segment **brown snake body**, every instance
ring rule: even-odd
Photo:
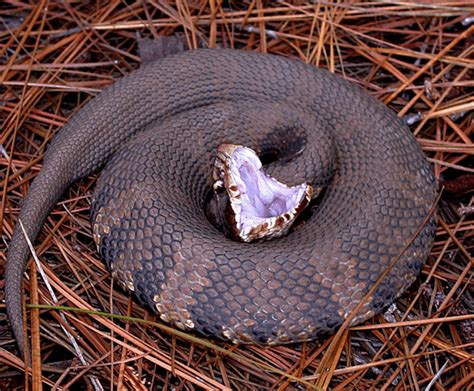
[[[51,142],[42,169],[32,185],[19,216],[30,239],[35,240],[47,215],[70,184],[104,166],[95,194],[92,215],[94,237],[113,274],[166,321],[208,335],[244,342],[277,343],[306,340],[334,330],[358,303],[391,262],[411,240],[428,213],[436,195],[435,180],[423,153],[405,125],[387,108],[348,81],[303,63],[275,56],[229,50],[197,50],[167,57],[140,68],[102,92],[76,114]],[[217,146],[224,142],[246,145],[262,155],[271,154],[277,159],[267,166],[271,175],[290,184],[308,181],[317,186],[328,186],[324,198],[310,219],[283,238],[247,244],[229,240],[206,220],[204,209],[211,182],[211,163]],[[385,308],[413,282],[430,250],[435,230],[432,217],[353,321],[358,323]],[[21,279],[29,253],[26,242],[18,225],[9,247],[6,275],[7,310],[20,348],[23,344],[22,298]]]

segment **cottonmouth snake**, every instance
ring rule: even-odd
[[[281,57],[233,50],[196,50],[163,58],[140,68],[102,92],[77,113],[52,141],[45,156],[43,169],[34,180],[19,216],[30,239],[35,240],[47,215],[70,184],[106,165],[97,185],[92,212],[93,229],[102,255],[116,277],[165,320],[181,327],[197,330],[206,335],[247,342],[274,343],[307,340],[336,329],[421,226],[437,194],[431,168],[406,126],[387,108],[354,85],[321,69]],[[306,180],[327,188],[323,201],[310,219],[284,238],[247,244],[229,240],[206,220],[204,210],[210,184],[211,161],[219,144],[226,141],[247,146],[264,155],[269,153],[278,159],[267,166],[269,172],[282,181],[296,183]],[[391,303],[414,280],[430,250],[435,224],[432,217],[353,321],[363,321]],[[18,225],[9,246],[6,274],[6,298],[9,317],[19,345],[23,346],[21,303],[21,280],[29,250]]]

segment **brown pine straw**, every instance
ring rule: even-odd
[[[179,332],[161,323],[155,315],[114,284],[93,243],[89,220],[90,199],[96,175],[73,185],[48,218],[34,250],[58,299],[57,308],[34,266],[24,287],[28,303],[40,303],[27,308],[32,346],[37,354],[28,373],[17,354],[4,306],[0,303],[0,388],[4,390],[29,388],[36,389],[175,389],[332,389],[459,390],[472,389],[474,368],[473,262],[474,234],[473,165],[474,7],[469,1],[379,1],[149,0],[43,1],[6,0],[0,8],[0,116],[2,122],[0,140],[0,219],[2,231],[0,273],[3,277],[6,250],[25,194],[41,166],[46,145],[76,111],[106,86],[140,65],[135,36],[154,37],[178,34],[192,47],[226,47],[267,52],[299,59],[331,71],[357,83],[407,121],[431,163],[439,183],[446,186],[438,204],[438,227],[433,249],[416,283],[384,314],[379,315],[361,325],[344,327],[335,335],[316,341],[277,347],[239,346],[200,338],[196,334]],[[86,363],[81,362],[64,330],[73,336]],[[5,285],[0,276],[0,289]]]

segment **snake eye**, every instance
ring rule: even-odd
[[[258,239],[279,237],[286,234],[298,215],[304,210],[311,200],[313,193],[312,185],[305,183],[290,187],[278,181],[265,173],[262,168],[262,164],[255,152],[249,148],[228,144],[223,144],[218,148],[219,162],[215,165],[221,167],[222,161],[222,156],[226,156],[224,173],[219,180],[214,183],[214,187],[220,187],[222,181],[229,199],[230,208],[226,208],[226,213],[232,214],[223,219],[231,225],[227,230],[233,239],[248,242]]]

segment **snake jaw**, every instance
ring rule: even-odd
[[[213,188],[215,192],[226,190],[230,205],[226,219],[230,235],[233,239],[246,242],[250,242],[259,239],[269,239],[279,237],[286,234],[300,213],[307,207],[313,196],[313,187],[308,183],[304,183],[294,186],[289,186],[278,181],[264,172],[261,161],[252,149],[238,145],[228,144],[221,144],[218,148],[213,173],[214,184]]]

